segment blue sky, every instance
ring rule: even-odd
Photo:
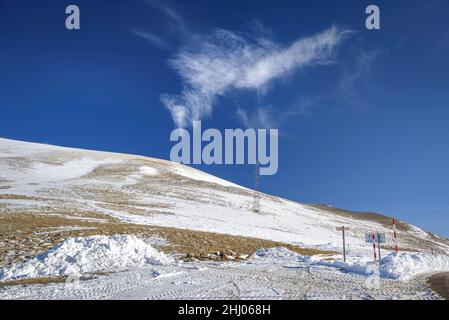
[[[150,1],[140,0],[118,1],[50,1],[0,0],[0,137],[75,147],[139,154],[167,159],[172,145],[168,138],[175,125],[169,107],[173,99],[201,118],[205,127],[221,129],[254,126],[279,128],[279,172],[274,176],[263,176],[260,182],[262,191],[303,202],[329,204],[347,209],[379,212],[405,220],[442,235],[449,236],[449,60],[449,1],[437,1],[340,1]],[[204,166],[196,166],[210,173],[249,187],[253,185],[252,166]],[[65,29],[65,6],[76,3],[81,9],[81,30],[69,31]],[[376,3],[381,9],[381,30],[366,30],[365,25],[365,6]],[[267,58],[267,73],[259,74],[247,66]],[[201,92],[199,110],[187,98]],[[326,50],[317,50],[315,46],[320,40],[328,43]],[[306,52],[310,59],[297,59]],[[209,68],[203,63],[213,61]]]

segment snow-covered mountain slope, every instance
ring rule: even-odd
[[[0,216],[20,214],[42,216],[49,215],[82,219],[97,219],[100,223],[103,217],[112,217],[125,222],[241,236],[270,240],[306,247],[331,250],[341,250],[341,233],[335,229],[338,225],[351,228],[345,236],[349,255],[370,255],[372,248],[365,241],[364,232],[379,231],[387,233],[386,249],[391,249],[393,245],[391,219],[377,214],[352,212],[318,205],[307,205],[260,193],[260,213],[252,212],[253,191],[189,167],[167,161],[139,156],[66,148],[4,139],[0,139]],[[401,221],[398,225],[398,244],[401,249],[415,251],[430,251],[449,252],[449,241]]]

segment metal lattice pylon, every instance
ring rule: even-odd
[[[253,201],[253,211],[256,213],[260,213],[260,203],[259,184],[260,175],[259,168],[259,163],[257,160],[254,173],[254,182]]]

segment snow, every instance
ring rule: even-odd
[[[175,262],[172,258],[158,251],[137,237],[130,235],[116,235],[112,236],[94,236],[88,237],[68,238],[48,251],[28,261],[11,266],[0,270],[0,280],[12,280],[28,278],[33,278],[53,276],[64,276],[82,274],[82,273],[109,272],[117,271],[141,267],[147,265],[166,265]]]
[[[414,276],[422,274],[444,271],[449,271],[449,257],[442,255],[435,255],[423,253],[408,253],[405,252],[401,253],[391,253],[382,259],[380,271],[383,276],[395,279],[407,280]]]
[[[140,166],[140,173],[144,175],[150,176],[155,175],[159,174],[158,173],[157,169],[150,167],[146,166],[142,166],[141,168]]]
[[[0,138],[0,157],[13,157],[20,156],[31,155],[42,152],[44,150],[49,151],[68,150],[72,149],[62,147],[58,147],[45,144],[34,143],[12,140],[8,139]]]
[[[400,252],[398,253],[391,253],[382,258],[380,264],[378,265],[379,271],[379,275],[382,277],[397,280],[406,281],[423,274],[427,274],[439,272],[449,271],[449,257],[442,255],[434,255],[426,253],[420,253]],[[307,258],[311,264],[328,266],[337,268],[344,271],[364,275],[372,272],[372,266],[376,264],[371,260],[357,258],[353,258],[346,262],[341,261],[321,260],[316,257]]]
[[[333,255],[334,260],[324,260],[321,256],[305,257],[282,248],[258,250],[250,262],[235,264],[240,268],[249,268],[248,275],[253,275],[252,267],[268,269],[299,265],[317,268],[331,268],[340,274],[348,274],[365,278],[367,268],[371,266],[371,246],[365,243],[364,232],[377,231],[386,233],[388,247],[392,244],[392,229],[375,221],[355,219],[277,197],[260,194],[261,212],[257,214],[252,211],[253,191],[189,167],[160,160],[131,156],[55,147],[0,139],[0,179],[8,180],[6,189],[0,189],[0,194],[13,194],[31,196],[33,200],[21,199],[0,199],[0,204],[9,210],[1,210],[1,214],[16,210],[36,214],[49,215],[57,213],[62,217],[100,222],[104,220],[66,214],[60,207],[60,201],[67,207],[74,207],[80,212],[92,212],[112,216],[122,221],[134,223],[210,232],[272,240],[299,246],[341,252],[341,234],[335,228],[344,225],[351,228],[346,236],[348,263],[339,262],[340,255]],[[107,237],[100,236],[87,238],[69,238],[49,251],[29,261],[0,270],[0,280],[52,276],[101,271],[115,271],[172,263],[172,259],[157,251],[151,245],[164,243],[163,239],[155,238],[146,242],[131,236],[121,236]],[[380,267],[380,274],[383,279],[413,279],[417,274],[449,270],[449,262],[447,256],[434,256],[422,253],[406,253],[393,254],[384,249],[385,256]],[[426,244],[433,243],[443,252],[449,252],[447,244],[430,239],[428,233],[411,225],[409,230],[399,232],[399,247],[417,250],[429,250],[420,244],[420,239],[426,239]],[[121,206],[109,206],[108,194],[118,196]],[[99,166],[104,166],[105,170],[99,179],[94,175],[86,176]],[[210,183],[188,183],[178,176]],[[149,209],[140,214],[131,213],[133,207]],[[169,171],[179,176],[164,175],[156,178],[151,177]],[[203,270],[210,265],[199,264],[197,270]],[[123,167],[110,165],[124,162]],[[186,270],[170,270],[175,274]],[[46,206],[50,207],[49,212],[42,211]],[[409,244],[406,239],[417,239]],[[228,187],[218,189],[216,185]]]
[[[37,180],[42,183],[48,181],[58,181],[72,179],[80,177],[87,174],[91,172],[98,166],[105,162],[102,160],[97,160],[89,158],[83,158],[65,162],[64,164],[55,166],[42,163],[38,163],[34,165],[32,169],[25,173],[28,179],[32,181]]]
[[[172,170],[175,174],[186,177],[190,179],[208,182],[218,184],[227,187],[232,187],[246,189],[246,188],[223,179],[214,176],[192,168],[183,165],[179,165],[177,166],[172,168]]]
[[[306,205],[272,196],[260,194],[261,214],[256,214],[251,211],[253,200],[253,191],[187,166],[149,158],[65,148],[0,139],[0,179],[8,180],[6,189],[0,189],[0,194],[16,194],[36,197],[36,195],[42,196],[42,201],[0,199],[0,203],[10,208],[20,205],[25,212],[28,205],[30,212],[36,212],[39,206],[47,206],[44,197],[61,200],[81,211],[88,210],[111,216],[126,222],[258,238],[292,244],[304,247],[341,252],[341,234],[335,227],[346,225],[352,229],[346,235],[349,255],[361,257],[369,256],[370,247],[364,242],[364,233],[375,230],[386,233],[388,245],[392,243],[392,230],[386,226],[370,220],[364,221],[338,215]],[[133,208],[111,208],[101,197],[110,193],[119,195],[123,202],[138,203],[140,208],[148,208],[148,214],[133,214]],[[431,239],[428,234],[418,228],[411,226],[410,232],[399,234],[399,247],[411,247],[403,243],[410,238],[423,238],[434,243],[443,251],[449,252],[449,246]],[[103,166],[109,176],[104,173],[100,178],[86,175],[95,170],[99,166]],[[167,171],[180,175],[153,179],[146,179]],[[209,182],[211,184],[187,184],[180,177]],[[10,157],[19,157],[25,162],[23,167],[16,160]],[[126,166],[129,162],[132,171],[118,169]],[[228,187],[216,188],[212,184]],[[124,166],[113,166],[121,162]],[[55,205],[56,212],[60,209]]]
[[[270,261],[268,262],[272,263],[282,263],[286,261],[292,262],[296,262],[303,261],[305,257],[288,249],[284,247],[277,247],[273,248],[259,248],[251,258],[249,263],[257,263]]]
[[[403,283],[389,279],[381,279],[380,290],[367,286],[366,275],[356,273],[344,272],[337,268],[322,266],[312,262],[305,257],[281,247],[277,248],[259,249],[248,261],[238,262],[214,262],[200,261],[161,265],[157,266],[146,264],[141,268],[135,268],[102,276],[97,276],[85,281],[79,281],[76,285],[60,284],[17,286],[8,286],[0,290],[0,299],[158,299],[317,299],[440,299],[440,297],[431,291],[422,280],[413,280]]]
[[[27,169],[20,168],[20,171],[16,170],[3,170],[0,177],[20,183],[31,182],[36,182],[40,183],[51,182],[55,182],[73,179],[81,177],[93,171],[97,167],[103,164],[108,163],[108,164],[121,162],[120,160],[116,159],[106,161],[104,160],[99,160],[87,157],[71,160],[59,165],[52,165],[44,163],[33,163],[32,167]]]
[[[342,271],[366,276],[372,273],[373,267],[378,265],[380,277],[396,280],[407,281],[417,276],[430,273],[449,271],[449,257],[442,255],[434,255],[426,253],[415,253],[407,252],[391,253],[382,258],[380,265],[374,263],[374,261],[364,258],[352,257],[346,262],[335,260],[329,260],[329,256],[325,257],[318,255],[310,257],[301,255],[291,251],[283,247],[265,249],[263,248],[257,250],[252,259],[253,261],[260,262],[270,261],[272,263],[284,263],[287,261],[292,262],[297,264],[304,263],[310,266],[323,266],[336,268]]]
[[[170,203],[170,207],[163,210],[172,214],[159,214],[155,213],[147,216],[130,215],[125,212],[114,212],[103,208],[102,211],[127,222],[210,232],[264,239],[324,250],[341,251],[341,233],[337,232],[335,228],[343,224],[350,225],[353,230],[361,229],[358,233],[348,231],[347,242],[351,247],[351,253],[357,255],[369,254],[371,247],[367,246],[363,236],[365,231],[376,229],[387,233],[392,231],[377,223],[337,218],[327,213],[314,210],[307,206],[292,202],[288,204],[262,196],[260,200],[260,205],[263,211],[260,215],[251,211],[252,193],[241,194],[224,192],[217,190],[205,189],[191,200],[181,199],[171,194],[158,196],[158,202]],[[142,202],[151,205],[152,198],[142,196]],[[194,194],[194,188],[190,194]]]

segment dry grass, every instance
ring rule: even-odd
[[[418,250],[406,247],[400,247],[399,250],[401,252],[411,252],[411,253],[415,252],[419,252]],[[381,248],[381,250],[387,250],[392,252],[395,251],[395,247],[393,246],[388,246],[382,245]]]
[[[279,242],[239,236],[234,236],[214,233],[185,230],[170,228],[161,228],[157,231],[170,242],[173,246],[169,246],[167,249],[180,252],[193,254],[197,258],[203,259],[207,258],[207,253],[224,252],[233,252],[237,255],[245,255],[254,253],[259,248],[267,248],[283,246],[291,250],[304,255],[333,254],[334,252],[305,248],[303,248]]]
[[[44,277],[40,278],[32,278],[17,280],[6,281],[0,282],[0,287],[13,286],[21,285],[23,286],[39,284],[46,285],[44,284],[57,283],[62,283],[66,281],[67,277]]]
[[[310,206],[317,209],[329,212],[336,215],[357,220],[370,221],[375,222],[381,224],[386,227],[391,227],[392,223],[392,218],[381,214],[369,212],[362,212],[352,211],[331,207],[325,205],[315,204]],[[409,225],[403,222],[398,221],[396,226],[399,231],[409,231],[410,229]]]
[[[200,259],[209,259],[209,255],[218,252],[223,253],[222,258],[229,254],[236,256],[246,255],[254,253],[256,249],[263,247],[268,248],[272,247],[283,246],[304,255],[331,254],[332,252],[297,247],[280,242],[237,236],[164,227],[148,226],[128,223],[124,223],[111,217],[92,212],[77,212],[76,216],[96,219],[101,218],[103,222],[76,219],[74,212],[66,212],[64,216],[47,214],[43,215],[16,213],[0,215],[0,266],[22,261],[45,251],[68,237],[81,237],[96,235],[131,234],[147,238],[154,236],[159,236],[165,238],[169,244],[162,246],[157,248],[166,253],[174,253]],[[57,230],[62,227],[75,227],[81,230]]]
[[[43,199],[40,197],[35,197],[23,195],[13,194],[0,194],[0,199],[3,200],[35,200],[39,201]]]
[[[63,283],[67,281],[68,276],[54,276],[52,277],[47,277],[31,278],[16,280],[4,281],[0,281],[0,287],[11,286],[15,286],[20,285],[25,286],[39,284],[44,285],[52,283]],[[77,279],[81,281],[89,280],[97,276],[105,276],[110,274],[105,272],[95,272],[95,273],[82,275]]]

